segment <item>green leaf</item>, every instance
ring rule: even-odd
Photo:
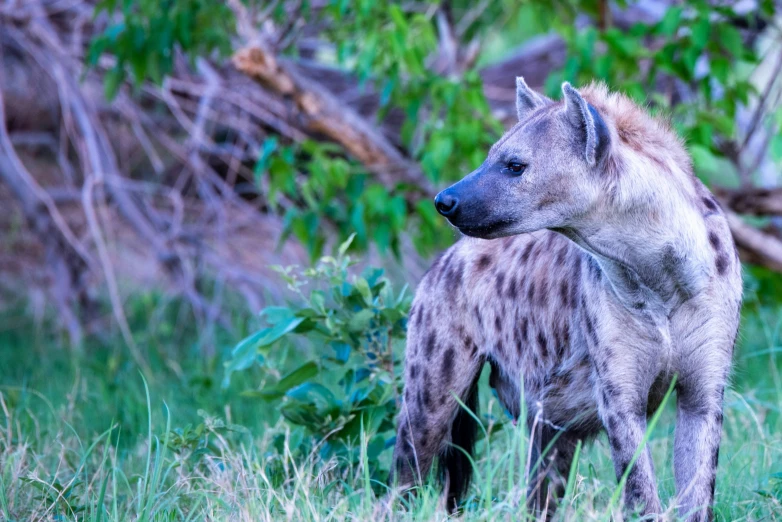
[[[659,23],[657,27],[659,33],[665,36],[673,36],[679,26],[683,9],[684,8],[678,6],[667,9],[663,18]]]
[[[243,392],[242,395],[261,399],[267,401],[275,400],[280,398],[291,389],[317,376],[320,371],[318,365],[314,362],[310,361],[289,373],[278,382],[272,386],[268,386],[261,390],[255,390]]]
[[[358,332],[364,330],[368,327],[370,322],[375,315],[373,311],[369,309],[363,309],[358,312],[351,317],[348,326],[349,330],[353,332]]]
[[[356,289],[359,293],[367,306],[373,306],[373,298],[372,293],[367,280],[362,277],[356,277],[356,278],[353,284]]]
[[[251,366],[256,362],[264,360],[257,352],[257,342],[266,334],[266,330],[264,329],[249,336],[236,345],[232,351],[232,358],[225,363],[225,374],[222,383],[222,388],[227,388],[230,383],[230,377],[233,372],[244,370]]]
[[[738,57],[742,55],[744,48],[740,32],[733,26],[726,24],[720,24],[717,28],[718,36],[718,40],[721,46],[735,56]]]
[[[116,66],[109,70],[104,77],[104,95],[107,101],[112,101],[118,92],[120,86],[125,78],[125,71],[120,62],[118,62]]]
[[[344,256],[352,243],[356,236],[356,232],[350,234],[350,236],[340,245],[338,249],[338,253],[339,257]]]
[[[298,317],[292,316],[278,322],[273,326],[262,331],[263,335],[257,340],[257,348],[263,348],[267,347],[281,338],[288,333],[292,331],[301,323],[305,320],[305,317]]]
[[[692,26],[692,41],[697,50],[699,51],[705,48],[708,42],[711,30],[711,24],[707,16],[703,16]]]

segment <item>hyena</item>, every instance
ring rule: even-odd
[[[649,415],[655,411],[676,375],[677,418],[674,458],[678,513],[690,520],[710,520],[723,416],[722,403],[738,327],[742,293],[741,266],[726,219],[716,199],[693,174],[689,155],[672,130],[623,96],[596,84],[577,90],[565,82],[562,101],[556,102],[535,92],[517,78],[517,124],[493,146],[482,166],[435,197],[436,209],[465,236],[436,260],[419,285],[410,313],[402,398],[394,456],[394,481],[406,487],[426,477],[436,458],[449,507],[454,510],[469,484],[476,424],[457,399],[474,411],[477,407],[477,379],[485,362],[491,365],[490,381],[501,403],[514,418],[520,417],[522,382],[529,426],[537,426],[532,439],[541,472],[532,481],[527,499],[538,513],[561,495],[576,445],[606,430],[617,477],[622,477],[643,440]],[[629,472],[624,491],[625,507],[653,515],[662,512],[650,450],[645,446]]]

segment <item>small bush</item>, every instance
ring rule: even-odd
[[[356,263],[346,254],[353,236],[339,247],[337,257],[325,256],[312,268],[302,269],[297,267],[277,268],[296,298],[289,306],[264,308],[259,315],[267,325],[236,345],[226,366],[224,385],[228,384],[232,374],[256,366],[266,369],[266,381],[258,388],[245,391],[244,395],[275,406],[294,427],[291,446],[305,452],[317,450],[322,458],[337,456],[354,465],[360,457],[358,449],[363,429],[368,441],[366,457],[373,471],[385,475],[388,466],[379,459],[382,451],[394,444],[394,417],[400,384],[396,376],[395,348],[404,338],[410,299],[405,289],[396,294],[380,268],[366,268],[361,275],[350,275],[350,268]],[[293,357],[279,356],[291,348]]]

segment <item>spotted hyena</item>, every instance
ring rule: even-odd
[[[710,519],[722,422],[722,403],[738,326],[742,289],[740,262],[725,217],[711,193],[692,173],[690,158],[676,134],[625,97],[596,84],[577,90],[565,82],[562,101],[556,102],[533,92],[520,77],[517,81],[518,123],[492,147],[483,165],[435,198],[436,209],[465,235],[435,262],[420,283],[410,314],[403,394],[394,457],[395,481],[405,487],[423,479],[437,458],[449,505],[453,509],[468,486],[476,426],[457,398],[474,411],[477,406],[477,379],[485,362],[491,365],[490,381],[503,405],[515,419],[520,415],[521,382],[535,449],[534,461],[550,446],[530,487],[529,500],[538,511],[560,495],[578,440],[589,440],[606,429],[617,477],[622,477],[646,432],[648,416],[656,409],[676,375],[677,415],[674,456],[678,512],[692,520]],[[624,493],[626,507],[649,514],[661,512],[651,454],[646,446],[630,471]]]

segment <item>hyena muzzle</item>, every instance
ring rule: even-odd
[[[518,123],[492,147],[483,165],[435,198],[436,209],[465,236],[434,263],[418,287],[410,314],[404,378],[405,390],[399,415],[393,481],[404,488],[422,481],[436,462],[450,509],[455,509],[469,485],[476,424],[457,399],[475,412],[477,405],[477,379],[485,362],[491,363],[491,383],[504,407],[516,418],[521,414],[521,383],[533,444],[542,459],[537,476],[532,478],[528,498],[535,511],[554,504],[561,493],[577,444],[606,430],[617,477],[623,476],[643,441],[649,415],[656,410],[675,376],[677,411],[674,457],[678,512],[690,520],[710,520],[721,432],[723,392],[728,378],[741,307],[741,266],[723,211],[705,186],[693,175],[689,157],[675,133],[624,97],[596,84],[577,91],[565,82],[562,101],[556,102],[534,92],[519,78],[517,82]],[[630,470],[623,495],[626,507],[649,515],[662,512],[649,447],[644,447]]]

